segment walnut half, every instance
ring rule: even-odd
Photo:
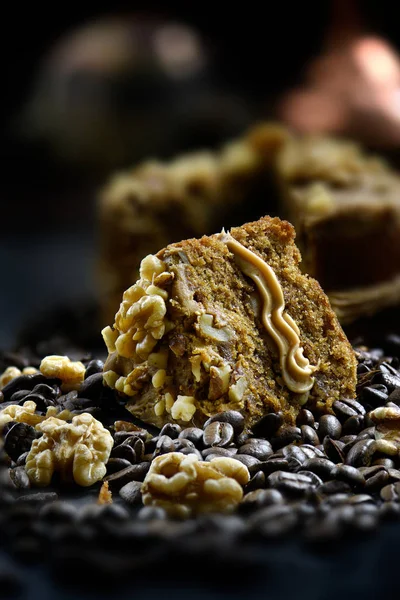
[[[26,460],[26,471],[32,484],[39,486],[46,486],[50,484],[54,472],[59,472],[63,480],[69,480],[73,478],[78,485],[89,486],[102,479],[106,473],[106,466],[113,444],[113,439],[108,430],[90,414],[84,413],[73,417],[71,424],[54,417],[47,418],[36,426],[37,430],[43,433],[42,437],[34,441]]]
[[[193,454],[186,455],[178,452],[171,452],[154,459],[142,486],[143,504],[162,507],[172,516],[186,518],[196,513],[217,512],[232,512],[241,500],[243,495],[242,486],[249,482],[250,476],[247,467],[237,460],[226,457],[215,458],[208,462],[198,460],[197,456]]]

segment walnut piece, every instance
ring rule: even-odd
[[[71,361],[67,356],[49,355],[43,359],[40,365],[40,370],[42,374],[49,378],[56,378],[61,379],[62,383],[61,387],[63,391],[69,391],[78,389],[81,383],[83,382],[85,373],[85,367],[81,361]]]
[[[36,414],[36,403],[32,401],[25,401],[23,405],[9,405],[0,412],[0,431],[7,422],[13,421],[22,422],[32,426],[35,426],[50,417],[57,416],[58,419],[63,420],[69,420],[72,416],[69,410],[65,410],[58,412],[58,407],[52,406],[48,407],[45,415]]]
[[[377,451],[390,455],[397,455],[400,451],[400,407],[394,407],[380,406],[369,413],[369,416],[376,425],[375,430],[375,437],[377,444]]]
[[[145,478],[141,489],[144,505],[158,506],[164,508],[169,515],[182,518],[187,518],[196,513],[215,512],[232,512],[241,500],[243,495],[242,487],[249,481],[250,477],[247,467],[240,462],[232,458],[222,457],[215,458],[208,462],[198,460],[197,456],[193,454],[185,455],[179,452],[173,452],[159,456],[153,460],[149,471]]]
[[[0,376],[0,390],[6,386],[9,382],[18,377],[22,375],[28,375],[37,373],[37,369],[33,367],[25,367],[22,371],[14,366],[8,366],[5,370]]]
[[[69,481],[72,477],[79,486],[89,486],[103,478],[106,473],[106,466],[113,444],[113,439],[110,433],[91,414],[84,413],[73,417],[71,424],[54,417],[48,418],[36,426],[37,430],[43,433],[42,437],[34,441],[26,460],[26,471],[32,484],[39,486],[46,486],[50,484],[54,472],[60,472],[62,479]]]

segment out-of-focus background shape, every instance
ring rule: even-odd
[[[184,8],[175,3],[132,3],[128,12],[123,5],[97,2],[95,9],[69,3],[53,11],[39,6],[7,6],[3,20],[1,141],[3,173],[1,186],[0,257],[2,268],[0,300],[0,348],[13,343],[19,330],[29,325],[39,313],[47,314],[54,306],[95,299],[96,214],[95,205],[97,191],[115,170],[126,168],[145,158],[166,157],[193,149],[212,148],[244,131],[251,123],[263,119],[280,119],[300,132],[338,134],[353,137],[386,154],[399,166],[400,128],[400,42],[395,3],[343,0],[324,2],[294,3],[268,3],[263,7],[186,3]]]

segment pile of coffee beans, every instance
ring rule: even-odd
[[[3,547],[19,559],[27,562],[46,561],[59,576],[81,572],[105,579],[122,578],[155,566],[160,570],[166,560],[211,562],[244,559],[246,548],[291,536],[300,536],[311,545],[374,532],[382,522],[400,519],[400,456],[384,453],[376,440],[376,427],[368,413],[379,406],[400,406],[400,339],[390,339],[391,356],[386,348],[355,347],[358,359],[357,399],[343,398],[333,403],[333,414],[317,414],[303,407],[294,426],[285,426],[281,414],[268,414],[249,431],[245,430],[243,417],[239,412],[229,411],[214,415],[200,428],[167,424],[160,431],[134,420],[124,407],[124,402],[102,384],[103,361],[83,356],[87,375],[79,390],[63,394],[58,380],[46,379],[42,374],[24,375],[9,382],[0,393],[0,410],[9,404],[21,404],[31,399],[43,415],[49,406],[58,406],[75,414],[89,412],[109,428],[114,438],[114,445],[107,467],[107,480],[113,503],[101,505],[97,500],[102,482],[87,489],[54,480],[51,488],[32,489],[24,467],[29,446],[38,434],[30,425],[12,422],[3,427],[0,457],[0,527]],[[201,461],[223,456],[235,458],[248,467],[251,478],[245,487],[243,500],[233,515],[203,515],[183,521],[170,519],[162,508],[143,507],[140,488],[154,457],[173,451],[197,455]],[[117,426],[118,421],[131,421],[130,431]]]

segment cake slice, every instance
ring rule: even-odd
[[[264,217],[258,221],[201,239],[192,239],[169,245],[155,255],[149,255],[141,261],[140,279],[125,292],[113,326],[104,328],[103,334],[109,353],[104,369],[104,382],[128,398],[127,407],[136,417],[160,427],[168,422],[201,425],[209,416],[224,410],[240,410],[249,428],[268,412],[282,411],[286,422],[293,423],[300,408],[306,403],[327,411],[335,399],[354,396],[356,381],[356,358],[320,285],[299,270],[300,254],[294,242],[295,232],[290,224],[277,218]]]
[[[370,315],[387,306],[398,304],[400,300],[400,177],[381,160],[364,152],[358,145],[348,141],[330,138],[305,136],[288,138],[277,154],[276,165],[276,174],[285,213],[296,229],[299,244],[303,257],[305,271],[316,277],[329,297],[331,304],[342,323],[348,323],[364,315]]]

